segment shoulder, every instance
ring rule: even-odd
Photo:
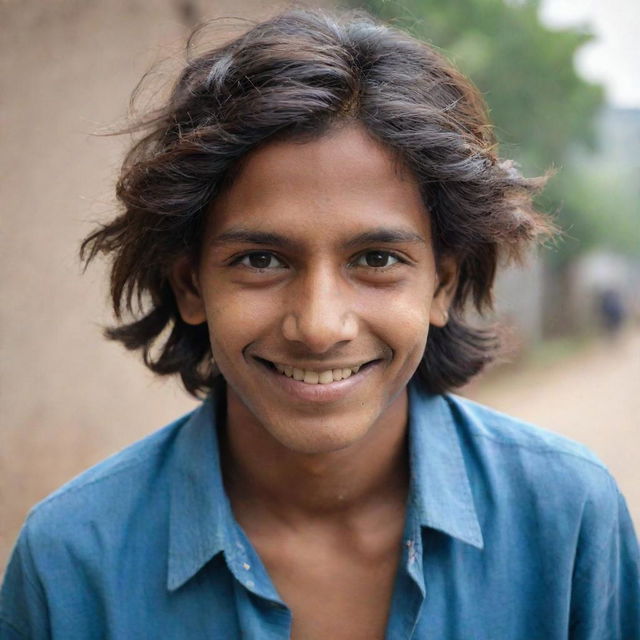
[[[99,524],[107,525],[115,520],[116,513],[123,516],[128,512],[138,508],[141,502],[150,501],[169,481],[168,474],[176,437],[192,414],[187,414],[85,471],[62,486],[32,508],[27,518],[22,534],[28,538],[40,539],[55,536],[68,541]]]
[[[640,637],[640,553],[634,527],[624,499],[608,469],[587,447],[570,439],[455,395],[445,395],[444,399],[457,434],[485,543],[484,558],[493,558],[496,566],[506,560],[511,571],[517,565],[523,575],[530,570],[536,581],[543,575],[547,589],[552,589],[552,575],[571,582],[571,625],[577,637],[610,637],[611,629],[618,627],[623,638]]]
[[[600,520],[600,526],[612,525],[617,517],[621,496],[615,481],[602,461],[586,446],[561,435],[510,416],[459,396],[447,395],[445,399],[453,417],[470,474],[490,491],[503,495],[512,502],[523,504],[539,515],[549,514],[558,522],[565,516],[575,524]]]
[[[508,453],[509,449],[533,456],[562,459],[568,464],[575,464],[586,469],[591,469],[597,474],[608,474],[608,470],[602,462],[589,448],[582,444],[545,428],[540,427],[462,397],[449,394],[444,397],[453,415],[457,427],[462,437],[470,438],[496,451],[503,450]]]
[[[507,514],[506,522],[515,529],[534,530],[538,539],[547,551],[560,546],[575,550],[574,573],[588,575],[602,563],[605,570],[617,563],[611,559],[611,554],[619,554],[629,566],[635,566],[637,583],[638,546],[633,526],[625,500],[607,467],[585,446],[568,438],[512,417],[458,396],[448,395],[445,399],[453,416],[476,501],[487,528]]]
[[[135,576],[148,575],[154,568],[162,566],[162,551],[166,546],[167,527],[162,526],[169,508],[169,488],[178,437],[189,420],[190,414],[183,417],[91,468],[70,481],[35,506],[30,512],[19,536],[8,566],[0,595],[0,620],[6,625],[11,624],[22,637],[48,637],[48,612],[74,610],[81,606],[87,615],[100,619],[99,596],[90,601],[88,594],[100,594],[119,584],[123,575]],[[1,623],[0,637],[4,637]]]

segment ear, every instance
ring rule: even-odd
[[[431,304],[430,317],[430,324],[437,327],[443,327],[447,324],[449,317],[449,309],[454,296],[458,281],[459,269],[454,257],[444,255],[438,261],[436,280],[436,287]]]
[[[184,322],[191,325],[198,325],[206,322],[205,308],[195,267],[192,260],[189,256],[182,256],[175,261],[170,271],[169,279],[177,304],[180,314]]]

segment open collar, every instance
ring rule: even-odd
[[[224,490],[216,431],[220,396],[213,393],[190,417],[177,434],[175,446],[175,467],[172,472],[170,507],[168,573],[167,587],[171,590],[177,589],[227,546],[226,542],[232,534],[233,520],[229,503]]]
[[[178,589],[216,555],[224,551],[231,568],[237,555],[246,552],[247,542],[233,515],[223,484],[217,435],[217,423],[225,385],[220,385],[204,403],[193,412],[176,436],[174,468],[171,485],[167,587],[171,590]],[[417,520],[421,526],[434,528],[473,546],[483,548],[483,541],[457,432],[448,404],[442,396],[426,394],[413,385],[409,389],[409,435],[412,501],[415,506]]]
[[[227,567],[239,582],[258,596],[277,602],[279,597],[259,557],[234,517],[224,487],[218,440],[219,421],[223,419],[226,387],[221,378],[211,394],[183,425],[176,437],[171,486],[167,588],[172,592],[181,587],[218,554],[223,554]]]

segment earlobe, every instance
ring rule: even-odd
[[[449,309],[454,296],[458,281],[458,267],[452,256],[445,256],[439,260],[435,291],[432,300],[430,315],[430,324],[439,327],[443,327],[449,322]]]
[[[180,314],[184,322],[191,325],[198,325],[206,322],[206,317],[204,303],[201,293],[196,271],[192,261],[188,256],[182,256],[176,260],[171,269],[169,277],[170,282]]]

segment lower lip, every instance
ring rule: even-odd
[[[346,379],[325,384],[310,384],[290,378],[260,363],[262,370],[266,369],[266,373],[270,375],[269,379],[273,382],[288,395],[302,401],[316,403],[328,403],[338,401],[344,398],[367,379],[382,362],[376,361]]]

